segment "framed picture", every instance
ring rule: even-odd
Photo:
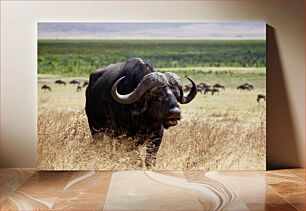
[[[143,169],[168,170],[265,170],[266,164],[266,24],[262,22],[86,22],[38,22],[38,29],[38,148],[38,168],[42,170],[85,170],[89,169],[112,170],[136,170]]]

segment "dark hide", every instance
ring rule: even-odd
[[[148,150],[148,154],[156,154],[162,138],[164,128],[170,127],[165,123],[165,119],[168,115],[168,110],[174,107],[179,107],[176,97],[180,97],[180,93],[176,88],[170,87],[157,87],[149,91],[140,98],[137,102],[130,104],[121,104],[117,102],[112,98],[111,91],[113,84],[124,75],[125,77],[120,83],[118,87],[118,93],[123,94],[127,94],[133,91],[138,85],[145,75],[153,72],[152,67],[145,63],[141,59],[135,58],[122,63],[111,65],[104,69],[98,70],[90,75],[89,85],[86,90],[86,112],[90,129],[93,136],[100,130],[111,129],[119,136],[122,132],[129,136],[134,136],[143,137],[139,142],[141,145],[145,140],[149,140],[149,144],[154,146]]]

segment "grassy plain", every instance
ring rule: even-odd
[[[165,131],[164,138],[158,154],[156,165],[154,169],[237,169],[265,169],[266,125],[266,106],[265,102],[256,103],[257,94],[265,94],[266,90],[265,83],[265,68],[196,68],[193,73],[190,69],[166,68],[159,71],[166,71],[175,72],[184,77],[185,71],[197,82],[222,83],[227,88],[214,95],[204,95],[199,93],[193,101],[186,105],[181,105],[183,118],[178,125]],[[136,147],[134,140],[115,140],[105,136],[95,141],[91,138],[84,109],[85,101],[85,88],[80,92],[76,92],[76,86],[67,84],[66,86],[53,84],[56,79],[63,79],[67,82],[74,78],[82,80],[88,79],[84,77],[67,77],[52,75],[38,75],[38,131],[39,135],[38,148],[38,167],[42,169],[145,169],[144,160],[146,155],[145,146]],[[252,82],[256,88],[252,91],[239,91],[235,87],[246,81]],[[52,87],[52,93],[39,90],[44,83]],[[230,69],[231,74],[227,73]]]
[[[257,94],[266,94],[266,42],[262,40],[227,41],[187,40],[58,40],[38,40],[38,169],[74,170],[81,169],[145,169],[146,145],[137,147],[134,140],[128,140],[123,137],[116,140],[103,134],[97,141],[91,138],[84,109],[85,105],[85,88],[80,92],[76,92],[76,86],[67,84],[66,86],[53,84],[56,79],[62,79],[68,82],[73,79],[87,80],[90,72],[113,63],[121,62],[132,57],[140,57],[154,66],[155,71],[177,73],[183,80],[184,84],[189,83],[185,76],[191,77],[195,82],[218,83],[225,85],[226,89],[215,95],[204,95],[199,93],[193,101],[186,105],[181,105],[183,118],[178,125],[165,131],[164,137],[153,169],[183,170],[236,169],[265,169],[266,143],[266,102],[256,103]],[[244,82],[250,82],[256,88],[252,91],[240,91],[235,88]],[[44,83],[52,87],[52,92],[44,92],[40,88]]]

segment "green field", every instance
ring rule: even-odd
[[[122,62],[131,57],[139,57],[150,63],[156,68],[177,68],[200,67],[266,67],[266,42],[262,40],[229,41],[187,40],[179,41],[181,40],[38,40],[38,73],[43,74],[54,74],[70,76],[85,76],[97,69],[113,63]]]

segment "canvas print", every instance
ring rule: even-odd
[[[111,170],[260,170],[265,170],[266,158],[266,24],[262,22],[139,22],[135,23],[103,22],[96,23],[78,22],[38,22],[38,49],[37,66],[38,86],[38,141],[37,154],[38,170],[86,170],[90,169]]]

